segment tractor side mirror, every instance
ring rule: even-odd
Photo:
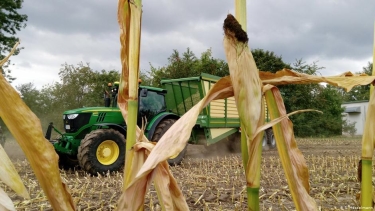
[[[145,89],[141,89],[140,96],[143,97],[147,97],[147,91],[149,90]]]

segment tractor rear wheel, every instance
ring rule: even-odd
[[[272,149],[276,147],[276,142],[273,132],[272,128],[270,128],[266,130],[265,133],[266,136],[268,141],[266,142],[268,142],[268,146]]]
[[[176,121],[175,119],[167,119],[163,120],[158,124],[152,137],[152,142],[158,142],[160,139],[164,134]],[[182,151],[178,154],[173,156],[169,159],[166,161],[170,164],[168,165],[179,165],[182,161],[186,153],[187,149],[187,143],[186,145]]]
[[[125,159],[125,137],[119,132],[115,130],[111,129],[98,129],[86,135],[82,141],[78,149],[78,159],[79,163],[83,170],[93,175],[102,174],[109,172],[119,171],[123,167]]]

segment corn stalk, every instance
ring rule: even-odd
[[[263,131],[255,137],[251,134],[256,129],[252,126],[244,124],[248,122],[250,118],[254,118],[249,121],[253,121],[253,125],[257,122],[257,127],[264,125],[265,109],[264,101],[260,92],[261,86],[257,68],[255,62],[247,45],[247,41],[242,44],[246,45],[244,51],[237,55],[237,61],[229,62],[229,59],[232,59],[229,53],[229,47],[225,47],[227,55],[228,64],[232,63],[230,70],[230,75],[235,84],[241,79],[241,77],[251,73],[252,77],[250,78],[242,78],[244,85],[246,80],[250,80],[253,86],[244,86],[243,94],[237,93],[236,88],[234,93],[238,111],[240,115],[241,131],[247,131],[241,133],[241,150],[245,171],[247,188],[248,208],[250,210],[259,210],[259,193],[260,181],[261,161],[262,145],[261,143],[264,132]],[[240,26],[245,33],[247,32],[247,13],[246,0],[235,0],[235,16]],[[242,116],[247,109],[251,108],[258,110],[260,105],[260,112],[258,118],[248,116]],[[240,63],[249,65],[248,68],[238,67]],[[236,41],[232,39],[225,39],[224,46],[229,46],[226,41],[229,40]],[[250,102],[255,95],[256,99],[254,102]],[[238,74],[242,71],[246,71],[249,73]],[[238,98],[240,94],[242,98],[246,98],[246,100]],[[228,33],[226,33],[226,37],[230,37]],[[248,92],[247,96],[244,95]]]
[[[120,0],[118,4],[118,20],[120,28],[121,57],[122,67],[122,73],[120,83],[118,99],[118,104],[121,110],[127,125],[127,130],[126,153],[124,173],[124,182],[123,191],[129,186],[130,182],[134,177],[134,166],[133,168],[134,153],[131,149],[136,142],[136,138],[138,101],[138,88],[139,68],[140,46],[141,26],[142,4],[142,0],[136,0],[132,1],[128,0]]]
[[[373,130],[375,126],[375,120],[374,122],[375,112],[375,98],[373,89],[375,88],[371,84],[370,89],[370,97],[366,119],[365,124],[364,133],[362,139],[362,150],[361,165],[362,165],[361,169],[362,173],[361,172],[362,177],[361,182],[361,210],[372,210],[374,205],[373,198],[372,173],[372,161],[373,153],[375,142],[375,136]],[[375,59],[375,30],[374,32],[373,57],[373,66],[372,75],[375,75],[374,65]]]
[[[229,67],[231,79],[234,85],[234,94],[241,124],[241,149],[246,178],[248,204],[249,210],[259,210],[260,167],[262,147],[261,142],[263,132],[254,138],[254,133],[257,127],[263,124],[264,120],[264,102],[262,99],[261,85],[262,86],[257,67],[248,47],[248,40],[246,32],[246,0],[235,0],[235,13],[237,20],[229,14],[224,23],[224,29],[225,35],[224,42],[224,46]]]

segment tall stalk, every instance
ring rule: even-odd
[[[241,127],[243,131],[241,134],[241,150],[245,172],[246,177],[247,191],[248,210],[259,210],[259,198],[260,176],[261,156],[262,148],[261,141],[263,134],[263,132],[255,138],[248,134],[253,134],[255,128],[249,127],[250,125],[243,121],[250,121],[244,116],[242,116],[241,121]],[[235,0],[235,15],[236,19],[241,26],[242,29],[245,33],[247,30],[247,19],[246,0]],[[237,106],[238,105],[242,104],[239,108],[239,114],[241,114],[241,110],[245,109],[249,109],[248,106],[262,107],[260,110],[258,126],[264,122],[264,110],[263,101],[257,105],[257,101],[254,101],[254,104],[250,105],[245,105],[239,102],[237,102]],[[238,99],[242,97],[247,98],[251,98],[251,94],[244,92],[239,94],[240,97]],[[253,69],[241,70],[239,71],[257,71],[252,74],[258,74],[257,69],[254,62]],[[260,97],[261,93],[256,93],[256,89],[247,91],[254,92],[255,96]],[[259,86],[260,84],[253,83],[253,86]],[[246,50],[248,50],[251,56],[250,50],[246,46]],[[244,73],[245,76],[250,73]],[[235,73],[231,70],[231,74]],[[243,44],[247,45],[247,42]],[[259,74],[258,76],[255,78],[259,78]],[[255,80],[249,80],[253,82]]]
[[[370,97],[365,126],[364,134],[362,138],[362,156],[361,161],[362,168],[361,191],[361,210],[372,210],[373,204],[373,196],[372,175],[372,160],[374,147],[374,138],[373,125],[371,122],[371,118],[373,118],[375,113],[375,101],[373,93],[373,89],[374,89],[373,85],[370,85]],[[374,77],[375,73],[374,65],[375,59],[375,25],[374,27],[373,62],[372,74]]]
[[[138,99],[138,88],[139,68],[140,46],[141,25],[142,5],[142,0],[120,0],[118,8],[118,16],[120,28],[121,56],[122,68],[122,72],[119,90],[119,95],[118,99],[120,107],[125,107],[125,111],[123,113],[127,126],[126,149],[126,153],[124,173],[124,183],[123,190],[127,189],[134,177],[137,170],[133,168],[134,152],[131,150],[136,141]]]

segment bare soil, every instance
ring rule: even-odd
[[[171,169],[182,190],[191,210],[247,210],[246,186],[242,161],[240,153],[229,153],[222,147],[215,147],[207,148],[197,145],[189,145],[186,157],[182,164]],[[310,194],[322,210],[355,210],[359,205],[356,198],[360,189],[360,185],[357,180],[357,166],[361,152],[361,139],[336,138],[334,139],[297,139],[298,147],[304,155],[309,168],[310,178]],[[80,170],[74,171],[61,171],[62,179],[69,187],[79,210],[114,210],[119,197],[122,184],[121,172],[103,177],[92,177]],[[278,155],[277,149],[272,149],[262,152],[262,164],[260,198],[261,210],[296,210],[291,196]],[[4,145],[9,157],[13,160],[18,171],[30,192],[32,200],[25,200],[17,196],[2,183],[0,185],[10,196],[18,210],[51,210],[49,203],[40,188],[22,152],[15,141],[9,141]],[[145,210],[160,210],[160,206],[154,190],[152,186],[146,197],[145,204]]]

